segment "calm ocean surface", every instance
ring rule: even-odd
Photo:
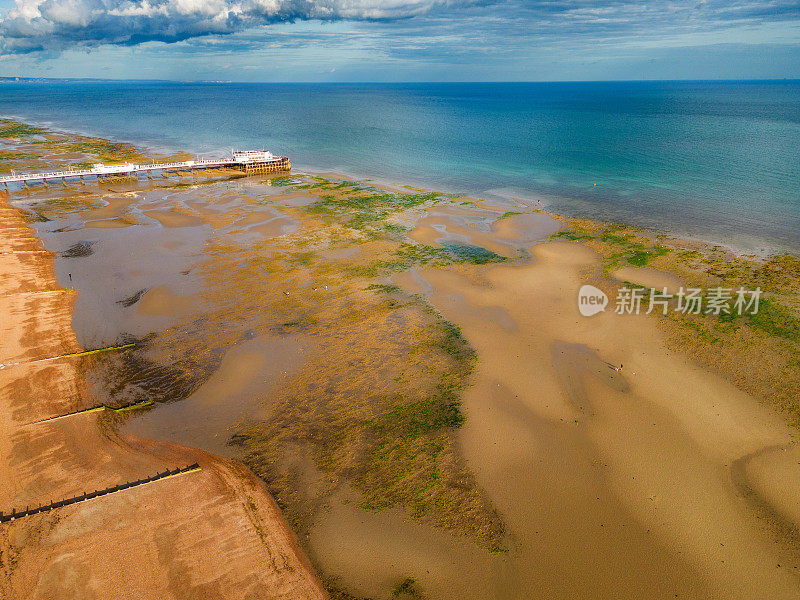
[[[681,82],[445,84],[217,84],[141,83],[13,83],[0,85],[0,115],[20,117],[58,127],[151,145],[155,148],[214,154],[237,148],[265,148],[289,155],[296,166],[409,183],[486,197],[494,195],[542,199],[556,211],[629,222],[752,249],[768,248],[800,251],[800,82]]]

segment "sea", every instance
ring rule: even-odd
[[[52,127],[141,144],[160,152],[185,151],[205,157],[226,155],[233,149],[266,149],[289,156],[296,168],[398,183],[485,198],[519,199],[559,213],[621,222],[727,245],[746,252],[800,252],[800,81],[712,81],[521,83],[301,84],[202,83],[113,81],[25,81],[0,84],[0,114]]]

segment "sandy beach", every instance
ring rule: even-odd
[[[22,508],[198,462],[200,470],[2,525],[3,593],[11,598],[110,597],[120,588],[128,597],[455,598],[770,598],[797,598],[800,581],[798,402],[796,257],[745,257],[721,248],[633,228],[548,215],[514,199],[503,202],[350,180],[341,176],[295,173],[276,177],[195,177],[35,190],[21,199],[26,212],[4,204],[0,273],[3,363],[2,380],[2,507]],[[735,286],[765,288],[764,317],[726,321],[710,315],[615,314],[613,303],[619,287]],[[578,291],[587,283],[609,295],[609,309],[588,318],[579,312]],[[155,404],[139,411],[81,414],[44,425],[31,422],[101,404],[119,407],[146,399]],[[128,343],[132,349],[38,363],[34,360]]]
[[[797,434],[782,419],[723,380],[669,351],[655,323],[647,319],[606,314],[591,320],[579,315],[573,299],[576,289],[599,272],[598,256],[578,245],[552,241],[531,248],[536,261],[528,267],[495,267],[478,281],[459,273],[422,273],[422,277],[434,287],[433,302],[449,318],[462,325],[466,337],[484,358],[476,373],[475,384],[464,397],[468,417],[460,439],[468,457],[513,530],[518,532],[520,597],[756,597],[791,598],[797,595],[797,534],[782,532],[782,520],[797,510],[797,500],[790,495],[771,492],[797,481]],[[508,316],[508,326],[499,329],[485,316],[499,310]],[[748,460],[766,454],[772,467],[760,473]],[[626,365],[621,374],[609,368],[608,363]],[[750,464],[737,481],[739,463]],[[768,510],[770,518],[754,509],[759,504]]]

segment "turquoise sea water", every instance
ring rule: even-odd
[[[197,153],[224,154],[231,148],[264,148],[289,155],[296,166],[421,185],[486,197],[495,195],[542,199],[555,210],[598,218],[620,220],[752,249],[767,248],[800,251],[800,82],[657,82],[430,84],[205,84],[106,82],[9,83],[0,85],[0,113],[71,130]]]

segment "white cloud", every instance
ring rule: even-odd
[[[706,33],[771,22],[797,22],[800,18],[800,0],[640,0],[209,0],[15,0],[16,4],[0,22],[0,55],[48,51],[52,54],[67,49],[91,47],[106,44],[128,46],[150,41],[171,43],[206,36],[229,34],[274,24],[304,21],[364,21],[388,23],[403,37],[404,52],[412,52],[414,40],[426,47],[441,44],[442,36],[450,35],[461,41],[469,32],[475,32],[477,43],[485,39],[504,38],[504,44],[486,49],[497,52],[521,39],[536,39],[545,44],[554,40],[587,39],[599,42],[608,39],[648,39],[698,32]],[[456,53],[464,52],[462,47],[447,48]]]
[[[294,20],[372,20],[405,18],[424,14],[435,8],[472,3],[449,0],[146,0],[16,0],[16,4],[0,22],[0,48],[6,53],[21,53],[40,50],[61,50],[71,47],[104,44],[135,44],[152,40],[172,42],[208,34],[232,33],[250,27]]]

